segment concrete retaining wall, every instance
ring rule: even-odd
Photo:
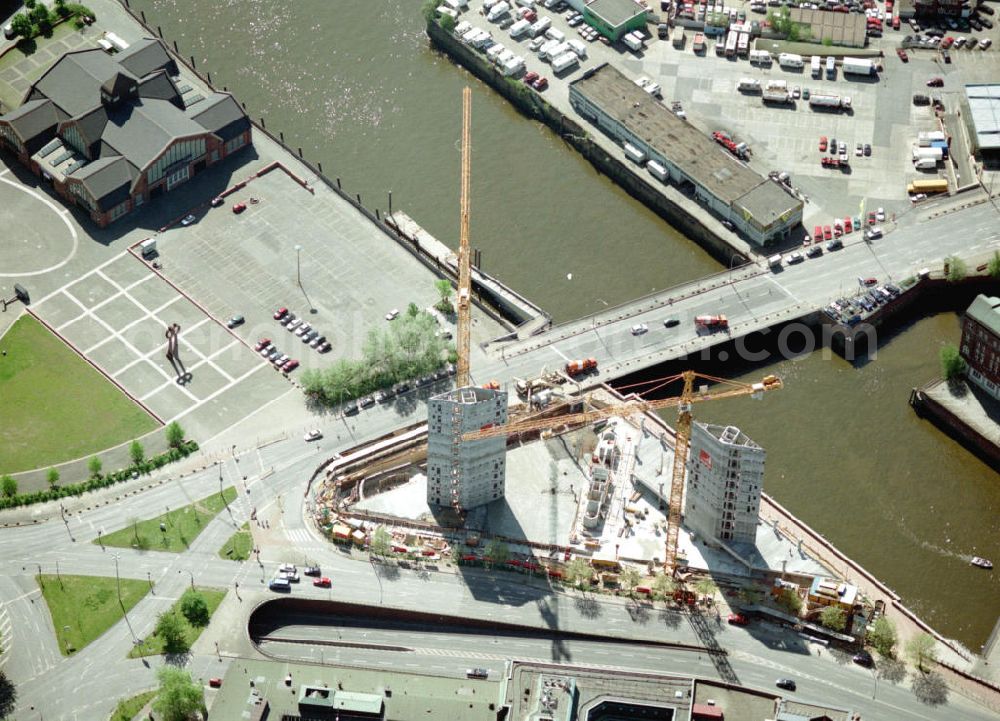
[[[996,470],[1000,470],[1000,449],[994,441],[984,436],[958,416],[927,394],[926,389],[943,381],[936,381],[919,389],[912,390],[909,403],[920,418],[927,418],[948,435]]]

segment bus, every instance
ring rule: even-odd
[[[733,57],[736,53],[738,41],[738,34],[734,31],[729,31],[726,41],[725,48],[725,57]]]
[[[916,180],[908,184],[907,191],[910,195],[922,193],[926,194],[943,193],[948,191],[948,183],[947,179],[935,179],[933,180]]]

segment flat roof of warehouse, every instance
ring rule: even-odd
[[[978,147],[982,150],[995,150],[1000,149],[1000,84],[970,84],[965,86],[965,91],[970,110]]]
[[[580,93],[628,128],[634,134],[644,140],[687,175],[726,203],[738,202],[760,220],[771,212],[781,214],[799,203],[770,180],[762,177],[739,161],[710,138],[675,114],[612,66],[605,64],[594,69],[571,83]]]
[[[586,4],[587,9],[595,15],[603,19],[614,27],[618,27],[637,15],[647,13],[646,9],[633,0],[592,0]]]
[[[864,47],[866,42],[866,16],[858,13],[847,13],[816,9],[788,8],[789,18],[793,23],[809,25],[812,36],[812,41],[818,43],[828,38],[834,45],[857,47]]]

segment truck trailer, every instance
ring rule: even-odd
[[[801,55],[788,53],[780,53],[778,59],[779,65],[784,68],[800,68],[804,67],[804,62]]]
[[[786,91],[778,89],[765,89],[762,94],[762,103],[785,104],[791,102],[791,94]]]
[[[811,74],[814,79],[820,79],[822,75],[822,57],[813,55],[811,58]]]
[[[814,108],[827,109],[841,109],[846,110],[851,108],[851,98],[846,96],[842,97],[837,95],[811,94],[809,101],[810,106]]]
[[[757,93],[761,91],[761,84],[759,80],[754,78],[741,78],[737,84],[737,89],[739,92],[750,93]]]
[[[877,66],[872,60],[859,58],[845,57],[842,61],[842,69],[845,75],[847,74],[858,75],[868,77],[875,77],[877,74]]]

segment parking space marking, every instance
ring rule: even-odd
[[[36,308],[42,304],[47,300],[59,294],[64,292],[69,288],[85,279],[95,272],[111,264],[129,251],[122,251],[85,274],[73,280],[68,283],[44,296],[33,304]]]
[[[194,404],[177,415],[173,420],[179,419],[198,409],[203,405],[213,400],[221,394],[227,391],[263,368],[268,366],[264,364],[257,364],[250,370],[235,379],[230,383],[207,396],[203,399],[194,403]]]

